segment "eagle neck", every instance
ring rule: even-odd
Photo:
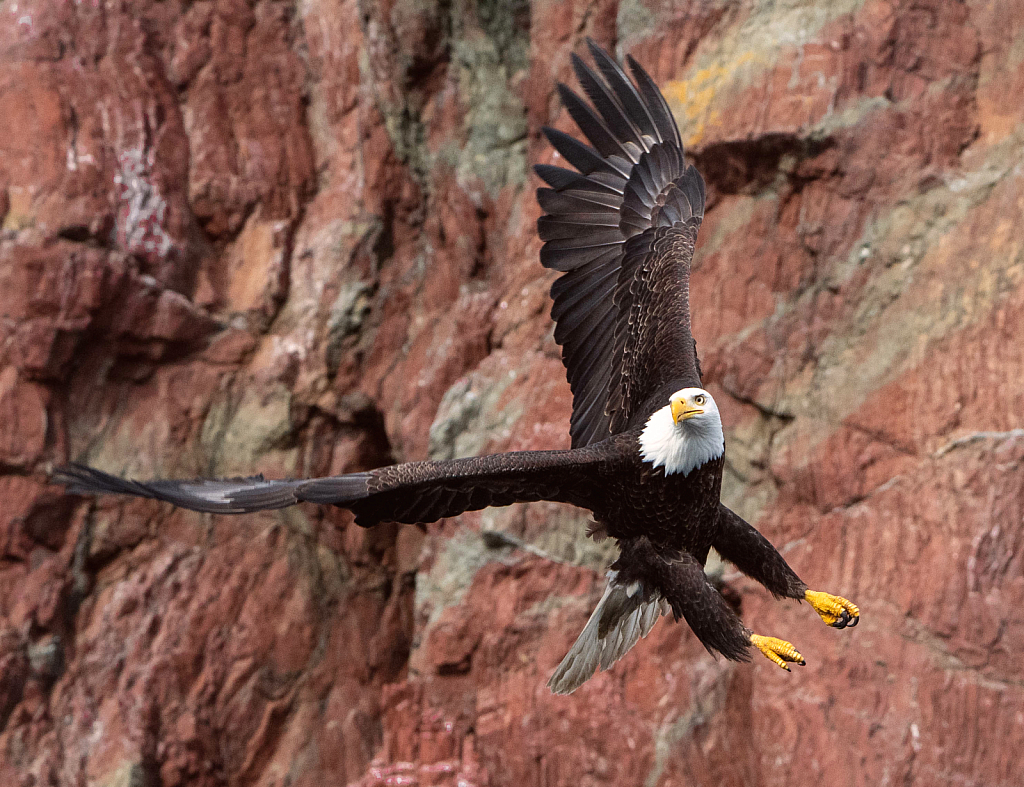
[[[640,454],[644,462],[652,464],[654,468],[663,467],[666,476],[681,473],[683,477],[711,460],[721,457],[724,453],[724,435],[720,419],[716,411],[705,416],[690,419],[677,424],[673,421],[669,405],[653,413],[647,421],[639,437]]]

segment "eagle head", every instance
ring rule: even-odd
[[[673,422],[677,424],[696,418],[704,418],[711,414],[720,421],[717,405],[710,393],[700,388],[684,388],[674,394],[670,397],[669,406]]]
[[[724,454],[724,435],[719,411],[712,395],[702,388],[688,387],[673,393],[667,405],[657,410],[651,415],[642,431],[639,439],[641,457],[655,467],[663,467],[666,475],[681,473],[685,476],[695,469]]]

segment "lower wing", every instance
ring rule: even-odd
[[[597,446],[565,451],[528,451],[435,462],[429,461],[400,464],[365,472],[307,480],[267,480],[260,476],[246,478],[136,481],[120,478],[81,464],[69,464],[56,469],[52,479],[74,494],[122,494],[165,501],[180,507],[207,513],[236,514],[277,509],[303,502],[334,505],[354,511],[357,523],[368,528],[383,521],[406,523],[426,523],[472,510],[542,500],[565,502],[586,507],[598,485],[597,470],[604,453]]]

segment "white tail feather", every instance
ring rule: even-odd
[[[659,617],[667,611],[667,604],[659,596],[645,602],[643,593],[629,593],[630,587],[616,584],[616,572],[609,572],[607,588],[583,630],[548,682],[549,687],[555,694],[570,694],[589,679],[599,667],[603,671],[609,668],[632,648],[639,639],[648,635]]]

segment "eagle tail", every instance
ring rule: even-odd
[[[647,593],[638,581],[627,585],[618,583],[618,573],[610,570],[606,590],[583,630],[548,682],[549,688],[556,694],[570,694],[590,678],[599,667],[604,672],[623,656],[643,637],[647,636],[660,616],[671,609],[658,592]]]

